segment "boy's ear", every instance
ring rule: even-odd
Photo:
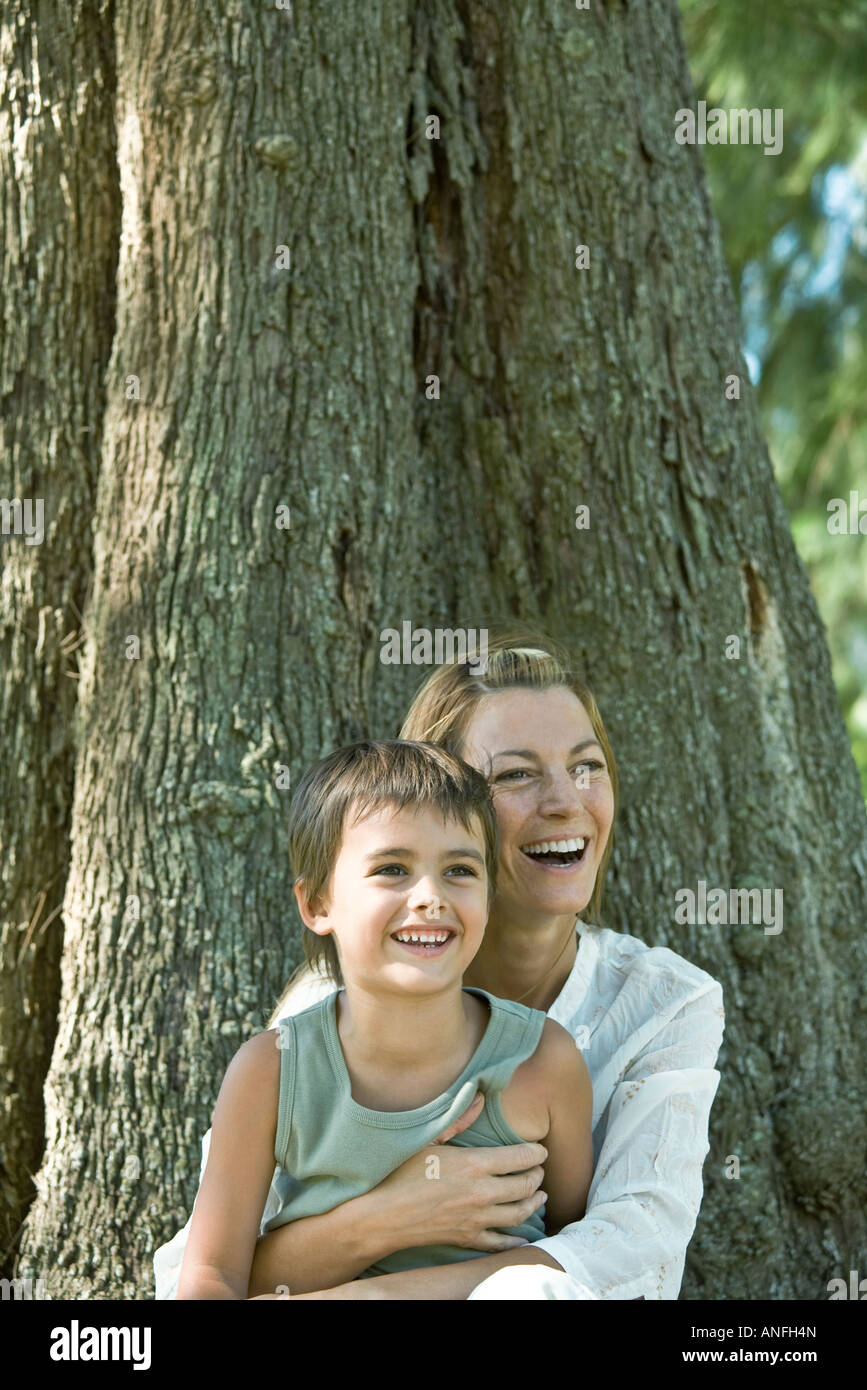
[[[324,935],[330,934],[331,928],[328,924],[327,906],[322,897],[311,897],[308,893],[304,878],[298,878],[293,885],[293,890],[301,918],[307,928],[317,934]]]

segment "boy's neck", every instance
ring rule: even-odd
[[[480,1043],[490,1015],[487,1002],[464,990],[460,980],[437,994],[376,993],[348,984],[337,996],[337,1022],[339,1037],[349,1071],[365,1078],[424,1078],[452,1072],[445,1085],[459,1075]]]

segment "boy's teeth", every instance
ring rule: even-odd
[[[436,943],[443,943],[449,938],[449,933],[429,934],[421,934],[401,933],[396,935],[396,940],[407,942]]]
[[[584,849],[585,841],[582,837],[567,840],[551,841],[525,845],[521,847],[523,852],[530,854],[539,854],[553,852],[576,852]]]

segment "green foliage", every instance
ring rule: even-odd
[[[867,302],[867,0],[770,0],[679,0],[696,96],[712,106],[783,109],[784,145],[778,156],[765,155],[760,146],[706,145],[704,151],[712,197],[733,282],[740,296],[744,350],[750,365],[774,469],[791,518],[793,534],[827,628],[835,682],[867,799],[867,534],[831,535],[827,503],[856,491],[863,504],[867,531],[867,345],[863,329]]]

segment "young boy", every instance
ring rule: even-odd
[[[289,1176],[289,1197],[268,1228],[333,1208],[374,1187],[410,1156],[420,1152],[465,1111],[478,1090],[486,1105],[472,1125],[448,1142],[466,1146],[541,1142],[546,1146],[545,1205],[509,1234],[532,1242],[583,1216],[592,1173],[591,1085],[585,1062],[568,1032],[542,1012],[462,985],[462,975],[479,949],[495,887],[499,845],[496,817],[487,784],[482,774],[434,745],[393,740],[350,744],[312,766],[297,787],[290,810],[290,848],[299,913],[343,988],[242,1045],[227,1070],[215,1108],[208,1161],[196,1201],[178,1286],[178,1299],[245,1299],[260,1222],[275,1163]],[[426,1245],[393,1252],[360,1277],[475,1257],[479,1253],[453,1245]],[[435,1180],[436,1147],[428,1160]]]

